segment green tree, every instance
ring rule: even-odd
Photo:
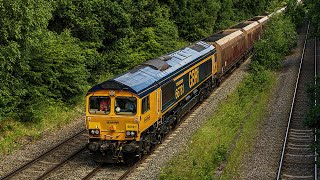
[[[217,14],[217,18],[215,26],[215,29],[225,29],[229,27],[234,23],[236,17],[235,13],[236,14],[235,10],[233,6],[234,5],[232,0],[220,0],[220,4],[221,8],[220,8],[218,13]],[[239,19],[241,19],[240,17]]]
[[[190,42],[198,40],[212,33],[219,29],[228,27],[234,23],[263,11],[271,4],[280,0],[267,1],[247,0],[242,1],[222,0],[177,0],[90,0],[0,0],[0,60],[1,66],[0,79],[1,83],[0,96],[0,118],[17,114],[21,117],[25,116],[30,119],[35,115],[35,109],[41,109],[41,102],[48,102],[61,101],[69,104],[77,95],[84,93],[87,84],[95,84],[100,78],[120,73],[138,64],[176,49]],[[278,40],[280,45],[282,40]]]
[[[184,0],[178,1],[170,0],[166,2],[170,9],[170,15],[173,20],[178,27],[179,32],[179,36],[188,41],[193,41],[198,40],[208,35],[213,33],[214,27],[220,7],[220,2],[217,0],[208,1],[196,0]]]
[[[51,17],[51,6],[49,1],[39,0],[32,1],[30,0],[0,0],[0,11],[1,15],[0,22],[0,56],[1,76],[0,78],[1,82],[0,115],[0,119],[11,114],[19,109],[19,106],[24,102],[23,98],[28,92],[29,86],[25,79],[25,75],[30,71],[30,58],[29,56],[32,52],[27,44],[32,41],[31,35],[36,32],[40,31],[47,26],[47,22]]]
[[[309,19],[312,25],[311,27],[315,36],[320,37],[320,1],[318,0],[308,0],[305,2],[307,5]]]
[[[295,27],[301,26],[305,17],[305,10],[303,6],[303,4],[299,3],[295,0],[291,0],[288,2],[287,9],[287,14],[292,18],[292,22],[297,26]]]
[[[255,52],[252,59],[253,63],[252,67],[257,65],[269,69],[276,69],[280,67],[281,62],[285,55],[289,53],[292,48],[296,45],[297,34],[295,30],[295,26],[291,20],[291,17],[287,16],[279,15],[279,16],[272,18],[268,25],[267,29],[264,33],[264,38],[258,42],[254,44]]]
[[[83,49],[78,45],[79,41],[73,37],[68,32],[64,32],[58,35],[47,30],[48,23],[51,18],[51,13],[53,9],[50,1],[41,0],[31,1],[0,1],[0,11],[4,15],[0,20],[0,29],[1,33],[0,38],[2,43],[0,47],[1,73],[1,92],[0,104],[2,108],[0,113],[1,117],[8,116],[11,114],[32,119],[32,110],[36,103],[43,99],[62,99],[67,102],[71,100],[75,96],[83,93],[86,84],[87,70],[85,67],[85,59],[82,53]]]

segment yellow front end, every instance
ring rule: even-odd
[[[138,108],[141,107],[139,99],[137,96],[127,91],[115,90],[101,90],[87,95],[86,100],[86,125],[89,135],[89,142],[88,146],[90,150],[94,155],[95,160],[101,162],[115,163],[123,161],[123,152],[129,154],[135,154],[139,149],[140,134],[139,130],[140,114],[141,110]]]

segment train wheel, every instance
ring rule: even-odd
[[[145,135],[143,139],[143,153],[145,154],[149,154],[151,151],[151,138],[149,134],[147,135]]]
[[[219,87],[221,83],[221,78],[218,78],[216,81],[216,86]]]
[[[205,98],[204,93],[202,91],[199,98],[199,102],[202,102]]]

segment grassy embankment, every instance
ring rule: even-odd
[[[56,103],[56,107],[51,105],[47,107],[47,113],[43,112],[43,114],[39,114],[39,116],[43,116],[44,121],[32,122],[26,122],[16,121],[12,119],[7,119],[0,124],[0,153],[8,154],[12,152],[19,147],[26,141],[32,141],[41,137],[42,137],[43,133],[48,130],[52,130],[57,129],[64,126],[77,118],[80,118],[84,111],[84,97],[76,105],[72,107],[68,107],[60,105],[61,104]]]
[[[29,121],[25,122],[12,119],[7,119],[0,122],[0,154],[7,154],[11,153],[25,143],[22,142],[37,140],[42,137],[45,132],[59,129],[72,122],[79,119],[83,120],[83,116],[85,112],[85,94],[75,99],[76,104],[71,106],[72,105],[66,105],[66,103],[52,102],[48,104],[42,103],[39,108],[34,110],[37,117],[38,121]],[[109,73],[99,78],[99,82],[100,82],[113,76],[115,76]]]
[[[228,162],[224,171],[226,176],[231,177],[237,174],[237,170],[238,164],[243,156],[243,154],[249,150],[255,136],[259,122],[263,119],[267,109],[269,100],[272,94],[272,88],[276,82],[276,78],[275,74],[269,71],[265,71],[258,74],[249,74],[233,94],[228,99],[221,103],[220,107],[217,111],[193,136],[190,143],[185,151],[171,161],[171,162],[162,172],[160,179],[213,179],[216,175],[216,170],[220,165],[228,156]]]
[[[255,44],[255,53],[252,59],[251,67],[252,71],[238,87],[236,91],[226,100],[222,103],[217,111],[192,137],[186,149],[172,160],[162,171],[159,179],[216,179],[222,172],[221,179],[233,179],[239,176],[239,168],[244,155],[249,152],[253,144],[260,123],[266,115],[269,101],[272,95],[272,90],[277,81],[276,74],[273,70],[281,68],[281,62],[284,58],[296,44],[297,35],[295,30],[295,26],[292,21],[292,17],[290,16],[282,16],[276,17],[268,23],[268,27],[265,32],[262,40]],[[294,9],[288,13],[295,14]],[[298,8],[297,11],[302,11],[302,8]]]

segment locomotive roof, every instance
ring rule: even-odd
[[[100,90],[127,90],[141,97],[146,95],[155,89],[166,83],[174,77],[184,71],[191,66],[195,64],[200,61],[204,57],[209,56],[215,52],[215,47],[205,42],[199,41],[199,42],[155,59],[150,60],[144,63],[139,65],[133,69],[112,79],[108,80],[97,85],[91,88],[87,93],[94,92]]]

